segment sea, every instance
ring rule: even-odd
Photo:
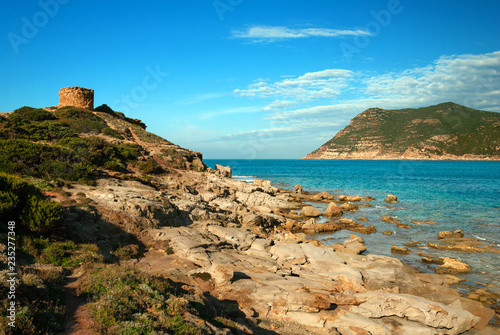
[[[361,208],[356,212],[345,212],[343,217],[350,218],[366,226],[373,225],[378,229],[376,233],[365,235],[354,233],[364,238],[367,249],[366,253],[397,257],[404,263],[425,272],[432,273],[436,265],[422,264],[421,257],[413,253],[406,255],[391,254],[391,246],[404,246],[408,243],[421,242],[419,246],[407,248],[413,251],[418,251],[437,256],[458,258],[471,266],[472,273],[458,276],[465,279],[465,286],[500,286],[500,253],[472,253],[453,251],[440,251],[428,248],[426,242],[436,242],[439,231],[460,229],[465,233],[465,237],[471,237],[500,247],[500,161],[398,161],[356,160],[250,160],[206,159],[204,163],[213,168],[217,164],[232,167],[233,179],[251,182],[256,178],[270,180],[274,186],[286,189],[293,189],[296,184],[302,185],[305,190],[311,192],[327,191],[336,196],[343,194],[350,195],[370,196],[376,199],[370,202],[373,207]],[[316,238],[328,246],[348,239],[353,232],[343,230],[338,232],[314,235],[309,238]],[[398,228],[392,223],[381,222],[382,216],[391,216],[403,223],[412,225],[410,229]],[[389,205],[383,201],[388,193],[398,196],[398,203]],[[322,211],[327,208],[327,204],[312,203]],[[424,224],[413,224],[411,220],[436,222]],[[391,230],[394,234],[389,236],[382,234],[382,230]],[[365,217],[369,221],[358,221],[361,216]]]

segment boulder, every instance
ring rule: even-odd
[[[250,214],[243,216],[242,222],[244,226],[261,226],[263,221],[261,216],[254,214]]]
[[[215,173],[224,177],[231,178],[232,176],[232,172],[230,167],[228,166],[224,166],[217,164],[215,166]]]
[[[343,201],[358,202],[363,200],[363,198],[362,197],[358,195],[354,196],[340,195],[339,197],[339,201]]]
[[[303,188],[300,184],[296,184],[298,185],[295,185],[294,190],[294,192],[299,194],[303,193]]]
[[[302,215],[300,216],[311,217],[319,217],[321,214],[321,212],[316,208],[312,206],[306,206],[302,208],[300,214]]]
[[[454,231],[456,232],[447,231],[443,231],[439,232],[438,237],[438,239],[455,238],[464,238],[464,234],[463,231],[459,230]]]
[[[333,246],[334,250],[351,254],[359,254],[363,253],[367,249],[365,245],[364,244],[364,239],[356,235],[352,234],[351,233],[350,239],[345,241],[343,245],[339,244],[334,244]]]
[[[397,196],[389,194],[388,193],[384,201],[387,203],[397,203],[398,201]]]
[[[301,227],[301,230],[307,231],[307,233],[316,233],[316,220],[313,218],[311,218],[305,222]]]
[[[468,312],[453,306],[431,301],[424,298],[407,294],[398,294],[373,291],[355,294],[357,299],[364,301],[358,306],[351,307],[351,312],[371,319],[395,316],[411,321],[420,323],[426,326],[441,329],[445,328],[448,334],[457,334],[465,332],[474,326],[481,319]]]
[[[383,216],[381,220],[382,222],[391,223],[397,223],[395,224],[401,223],[398,220],[392,217],[387,216]]]
[[[236,200],[241,203],[245,204],[246,206],[251,208],[255,206],[265,206],[269,208],[280,208],[287,209],[298,208],[299,204],[288,201],[282,198],[265,193],[266,192],[256,191],[251,193],[241,192],[237,191],[236,194]]]
[[[341,209],[347,211],[357,211],[358,207],[358,206],[353,204],[350,202],[346,202],[341,205]]]
[[[303,250],[299,244],[293,244],[277,243],[269,249],[270,254],[271,252],[272,257],[282,262],[288,262],[294,264],[300,265],[306,263],[306,259]]]
[[[336,203],[332,202],[331,201],[327,208],[323,214],[324,217],[334,217],[341,216],[342,214],[342,212],[340,208]]]
[[[221,226],[211,225],[207,227],[209,232],[215,235],[221,239],[231,244],[239,250],[247,250],[252,244],[256,238],[256,235],[251,232],[250,231],[238,228],[229,228]]]
[[[400,254],[409,254],[412,252],[408,249],[403,247],[397,246],[393,246],[391,249],[391,253]]]
[[[316,194],[311,197],[311,200],[316,201],[333,200],[334,200],[335,197],[331,194],[327,192],[321,192]]]
[[[436,269],[436,272],[442,274],[455,274],[470,273],[471,269],[469,265],[457,259],[449,257],[444,257],[443,259],[442,257],[443,263],[441,266]]]
[[[254,179],[254,184],[260,186],[267,188],[271,187],[271,181],[269,180],[265,180],[257,179],[258,178]]]
[[[222,264],[214,263],[207,271],[211,276],[211,278],[217,286],[225,286],[230,285],[232,278],[233,280],[234,274],[232,268],[224,264]]]

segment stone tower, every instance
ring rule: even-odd
[[[65,87],[60,89],[59,94],[59,103],[58,107],[71,106],[91,110],[93,110],[94,106],[94,90],[80,87]]]

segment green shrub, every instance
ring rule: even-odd
[[[35,196],[29,196],[20,217],[23,222],[26,223],[31,232],[45,232],[54,228],[60,220],[62,214],[64,209],[60,204],[53,201]]]
[[[104,163],[104,168],[107,169],[114,171],[121,172],[125,172],[127,171],[125,167],[117,160],[111,160]]]
[[[96,166],[102,167],[116,171],[125,172],[128,161],[137,159],[142,149],[141,145],[131,144],[123,144],[119,145],[110,143],[99,137],[88,137],[86,138],[69,138],[63,139],[57,144],[70,148],[80,157]]]
[[[104,104],[99,106],[95,108],[94,107],[94,111],[96,111],[112,115],[113,116],[119,118],[121,118],[115,111],[106,104]]]
[[[8,221],[16,220],[20,220],[21,224],[32,232],[44,232],[52,229],[56,227],[59,221],[63,211],[63,207],[59,204],[43,197],[41,191],[23,179],[16,176],[0,173],[0,218],[4,218]]]
[[[123,139],[124,137],[117,131],[116,130],[109,127],[106,127],[102,129],[102,133],[109,136],[119,139]]]
[[[140,172],[144,174],[160,174],[165,172],[165,170],[151,157],[149,157],[145,162],[141,163],[138,167]]]
[[[18,116],[19,116],[26,120],[31,121],[55,120],[56,118],[52,113],[43,109],[35,108],[25,106],[15,110],[9,117],[10,118],[14,118],[14,119]]]
[[[15,211],[16,207],[20,206],[19,205],[19,198],[15,193],[7,191],[0,191],[0,216],[3,214],[7,213],[11,213]]]
[[[143,149],[139,144],[131,143],[125,143],[120,145],[116,145],[115,147],[117,151],[117,155],[121,157],[126,160],[137,160],[137,159],[140,155],[140,154]]]
[[[183,315],[187,309],[187,301],[175,297],[175,291],[167,280],[142,273],[135,269],[123,267],[119,265],[109,265],[94,268],[82,281],[77,290],[78,294],[85,295],[91,299],[90,309],[92,317],[97,324],[99,333],[114,334],[148,334],[152,333],[183,334],[202,334],[202,330],[184,320]]]
[[[95,114],[90,111],[85,110],[70,106],[66,106],[57,110],[54,115],[61,120],[69,124],[70,127],[79,133],[100,133],[103,129],[107,127],[106,122],[101,118]]]
[[[88,162],[77,156],[75,152],[67,148],[58,146],[53,146],[30,142],[26,140],[0,140],[0,171],[12,174],[22,174],[40,178],[59,178],[61,179],[75,181],[92,179],[94,169]]]

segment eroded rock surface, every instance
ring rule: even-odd
[[[166,188],[160,191],[134,181],[100,180],[97,187],[81,186],[75,191],[84,193],[107,218],[125,227],[129,232],[137,234],[148,250],[135,266],[142,271],[169,278],[192,287],[196,294],[212,296],[219,301],[232,302],[226,313],[233,313],[236,305],[243,325],[247,319],[253,324],[264,324],[270,320],[296,326],[297,334],[458,334],[477,327],[484,327],[492,316],[490,309],[477,309],[481,312],[472,313],[474,301],[459,296],[446,281],[417,276],[416,271],[406,266],[396,258],[364,254],[366,247],[362,238],[354,234],[347,240],[326,247],[316,240],[309,240],[305,234],[298,232],[296,228],[311,229],[358,229],[365,232],[372,229],[345,218],[319,223],[312,217],[322,215],[315,207],[309,209],[299,202],[311,200],[305,191],[285,192],[272,187],[268,182],[259,180],[250,184],[230,179],[220,170],[200,173],[185,171],[165,184]],[[319,201],[331,202],[327,212],[337,216],[340,209],[326,193]],[[301,209],[301,214],[308,213],[305,219],[294,210]]]

